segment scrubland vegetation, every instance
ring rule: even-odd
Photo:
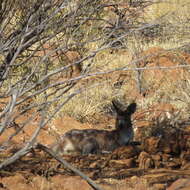
[[[84,84],[90,86],[90,89],[86,89],[77,96],[72,99],[62,110],[61,114],[68,114],[82,121],[85,117],[86,121],[91,120],[94,114],[109,111],[104,109],[110,102],[114,98],[122,100],[126,103],[137,99],[139,107],[148,107],[160,103],[171,103],[175,107],[187,112],[189,111],[189,58],[189,24],[188,19],[190,15],[188,11],[189,3],[185,1],[167,1],[167,3],[156,3],[145,8],[139,7],[131,8],[133,20],[131,28],[127,31],[112,31],[115,36],[115,40],[119,39],[115,48],[113,44],[106,49],[99,51],[93,59],[93,63],[90,68],[91,73],[99,75],[90,79]],[[114,18],[118,16],[110,11],[106,17]],[[87,61],[82,64],[84,68],[90,63]],[[125,7],[120,7],[120,12],[124,11]],[[146,94],[145,98],[138,98],[143,96]],[[134,17],[135,13],[140,15]],[[98,42],[94,45],[98,47]],[[122,34],[127,36],[122,37]],[[139,70],[135,68],[140,68]]]
[[[190,4],[189,0],[109,0],[26,0],[0,0],[0,135],[4,135],[10,127],[16,128],[1,143],[1,152],[5,151],[9,146],[9,142],[35,121],[37,127],[24,143],[23,147],[10,158],[0,163],[0,168],[8,165],[27,153],[34,145],[40,131],[50,125],[52,121],[67,115],[81,122],[97,123],[100,116],[107,116],[112,114],[111,100],[116,99],[124,103],[137,102],[139,111],[163,104],[170,104],[174,109],[170,114],[184,120],[189,118],[190,104],[190,77],[189,73],[190,63]],[[144,115],[144,120],[148,119],[148,115]],[[21,119],[24,114],[27,118]]]

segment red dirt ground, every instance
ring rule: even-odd
[[[64,159],[68,161],[89,176],[103,188],[107,190],[123,190],[127,189],[146,190],[166,190],[185,190],[190,189],[190,126],[181,123],[182,131],[170,125],[168,115],[173,113],[178,109],[169,104],[163,104],[155,105],[147,109],[137,111],[133,118],[136,133],[135,138],[142,143],[140,146],[130,146],[122,147],[109,154],[84,156],[80,155],[76,156],[65,156]],[[77,176],[72,172],[61,166],[57,162],[44,153],[36,150],[35,153],[30,153],[13,164],[9,166],[0,172],[0,190],[26,190],[74,190],[79,189],[88,190],[92,189],[87,182]],[[38,142],[48,145],[55,141],[56,135],[63,134],[64,132],[74,128],[80,129],[93,128],[107,128],[106,126],[110,125],[114,126],[114,118],[100,118],[100,125],[95,125],[87,123],[81,123],[70,117],[64,116],[65,117],[54,120],[47,128],[42,130],[38,138]],[[190,64],[190,56],[185,54],[176,55],[174,52],[166,52],[159,48],[154,48],[143,53],[146,55],[153,52],[158,55],[147,59],[146,63],[150,66],[160,65],[161,66],[169,66],[179,64],[181,59]],[[9,146],[12,147],[6,152],[0,155],[0,160],[3,160],[17,150],[23,143],[27,141],[37,127],[38,117],[24,129],[24,132],[14,137]],[[148,75],[155,79],[159,85],[160,81],[165,75],[165,71],[143,72],[144,76]],[[0,144],[6,141],[9,136],[16,130],[12,127],[5,131],[3,135],[0,139]],[[172,80],[176,79],[178,75],[183,76],[185,71],[180,71],[176,69],[167,74]],[[166,120],[160,122],[159,128],[162,129],[158,136],[156,118],[166,117]],[[27,114],[17,120],[18,125],[22,121],[27,119]],[[143,121],[145,117],[149,120]]]

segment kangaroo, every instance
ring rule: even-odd
[[[113,106],[115,109],[117,114],[115,126],[116,129],[111,131],[104,130],[90,129],[81,130],[75,129],[71,130],[67,132],[62,136],[61,135],[60,140],[51,146],[52,150],[60,155],[70,154],[74,153],[87,154],[93,153],[108,152],[112,151],[117,148],[128,144],[133,140],[134,133],[133,131],[131,119],[132,114],[136,111],[136,103],[132,103],[128,106],[126,110],[123,111],[123,110],[119,108],[115,101],[112,101]]]

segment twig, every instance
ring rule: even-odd
[[[100,185],[98,185],[92,180],[82,172],[74,167],[66,161],[56,154],[50,149],[47,147],[43,145],[38,143],[36,147],[36,148],[40,149],[44,151],[50,155],[54,158],[59,162],[69,169],[71,170],[78,175],[84,179],[93,189],[98,190],[104,190],[98,186]]]

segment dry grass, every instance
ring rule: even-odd
[[[176,76],[180,78],[175,81],[168,76],[173,75],[171,71],[167,70],[163,72],[165,76],[159,82],[157,77],[149,71],[150,74],[143,75],[141,80],[143,88],[149,92],[151,92],[145,98],[139,97],[136,80],[136,72],[134,71],[117,72],[110,75],[104,75],[93,78],[89,78],[87,82],[82,81],[84,90],[78,95],[71,99],[62,109],[58,117],[66,114],[75,118],[81,121],[92,121],[95,114],[100,113],[109,112],[111,100],[115,98],[119,99],[127,103],[131,101],[136,100],[140,108],[141,107],[148,107],[155,104],[161,103],[172,103],[175,107],[189,111],[190,98],[189,95],[190,79],[188,72],[183,76]],[[144,38],[133,36],[127,45],[128,48],[124,50],[114,51],[111,54],[110,50],[106,50],[99,53],[94,59],[90,69],[92,73],[100,72],[125,67],[134,68],[135,66],[130,62],[136,58],[141,58],[141,52],[142,52],[152,47],[159,47],[169,49],[180,47],[184,43],[189,42],[189,34],[185,32],[187,26],[183,25],[190,17],[188,0],[175,1],[173,0],[168,3],[163,3],[152,6],[145,16],[145,21],[155,20],[166,13],[169,15],[162,18],[160,22],[166,24],[164,27],[163,33],[160,37],[147,42],[144,41]],[[50,112],[53,112],[56,106],[65,100],[64,98],[50,107]],[[118,80],[123,80],[123,85],[118,88],[115,85]],[[162,37],[165,36],[165,31],[170,38],[167,40],[162,40]],[[167,25],[169,22],[175,30],[175,34]],[[37,102],[43,102],[42,97],[37,97]],[[91,49],[95,49],[98,44],[90,44],[92,45]],[[83,86],[79,82],[79,87]],[[88,63],[86,61],[84,68]],[[84,87],[88,86],[88,88]]]
[[[144,108],[161,103],[167,103],[171,104],[175,107],[187,113],[189,112],[190,99],[189,92],[190,87],[190,83],[189,70],[179,69],[178,70],[174,70],[154,71],[145,71],[141,80],[143,88],[148,92],[145,98],[139,95],[137,88],[136,79],[136,72],[132,71],[118,72],[107,76],[103,76],[91,79],[89,79],[90,83],[90,88],[85,89],[84,91],[75,97],[64,106],[61,112],[61,117],[63,114],[67,114],[81,121],[92,121],[95,114],[100,113],[109,112],[111,108],[111,100],[115,98],[120,100],[126,103],[136,100],[140,109],[140,107]],[[108,64],[101,68],[103,70],[109,68],[117,68],[129,64],[129,61],[119,59],[120,61],[117,67],[117,62]],[[119,76],[124,76],[122,80],[125,82],[119,87],[114,86],[119,79]],[[108,53],[107,56],[105,54],[105,61],[110,59]],[[98,70],[98,65],[94,70],[94,71]],[[154,62],[158,61],[155,58]],[[103,62],[103,59],[100,61]],[[101,65],[99,61],[100,67]]]

